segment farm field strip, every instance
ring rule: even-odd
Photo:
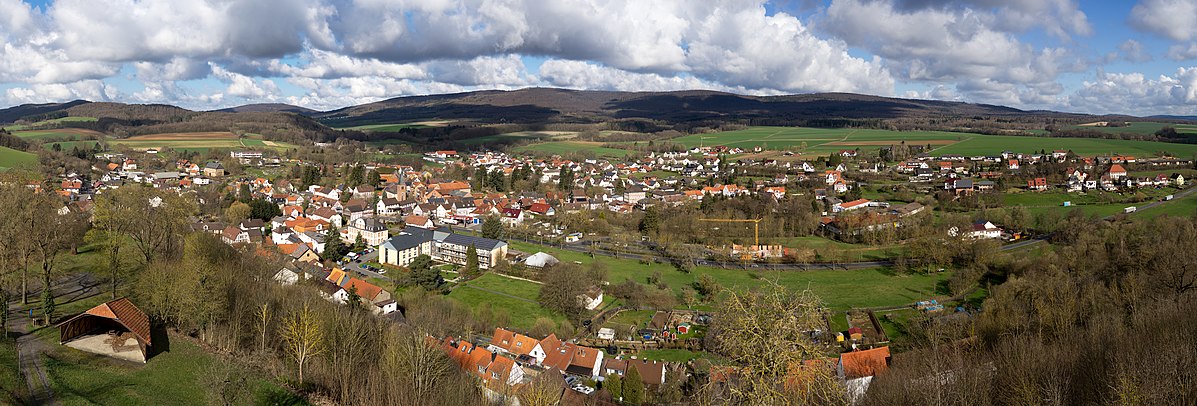
[[[913,145],[932,144],[934,154],[995,155],[1006,150],[1025,153],[1059,149],[1070,150],[1081,155],[1112,154],[1131,154],[1141,156],[1153,156],[1160,152],[1166,152],[1179,156],[1191,156],[1197,153],[1197,145],[1133,140],[988,135],[937,131],[914,131],[906,132],[866,129],[826,129],[795,127],[753,127],[749,129],[719,133],[687,135],[672,140],[687,147],[718,145],[747,148],[762,146],[768,149],[791,149],[805,143],[807,148],[801,152],[812,153],[826,153],[857,146],[864,147],[889,145],[904,141]]]
[[[36,128],[52,124],[55,124],[67,122],[94,122],[99,120],[93,117],[62,117],[62,118],[46,120],[29,124],[20,124],[5,126],[4,129],[11,132]]]

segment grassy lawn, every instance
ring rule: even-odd
[[[0,170],[6,170],[10,168],[33,166],[38,164],[38,160],[37,156],[31,153],[16,150],[5,147],[0,147]]]
[[[216,400],[214,391],[206,376],[226,362],[183,339],[175,339],[170,341],[170,350],[152,358],[144,365],[114,360],[53,344],[58,350],[45,356],[48,381],[63,405],[147,405],[199,404],[209,400]],[[253,392],[256,404],[306,404],[301,400],[292,398],[270,380],[250,376],[247,389]]]
[[[645,285],[649,276],[656,272],[660,273],[662,281],[675,291],[690,286],[702,275],[708,275],[724,287],[739,289],[760,286],[769,280],[793,290],[810,289],[821,298],[830,308],[839,309],[903,305],[937,296],[938,285],[950,276],[948,272],[931,275],[897,275],[885,269],[788,271],[747,270],[698,267],[688,274],[677,271],[670,265],[657,263],[643,264],[637,261],[599,256],[593,259],[587,254],[515,241],[508,241],[512,249],[527,252],[544,251],[566,262],[580,261],[585,267],[596,261],[604,263],[611,284],[618,284],[628,279]]]
[[[887,337],[893,342],[901,342],[907,338],[910,320],[919,314],[919,310],[915,309],[903,309],[901,310],[887,312],[883,314],[878,313],[877,316]]]
[[[490,273],[488,273],[467,283],[470,285],[476,287],[500,292],[534,301],[538,298],[541,285],[525,281],[507,278]]]
[[[488,273],[453,289],[449,297],[459,301],[477,311],[484,306],[488,306],[495,314],[505,314],[510,323],[509,327],[525,331],[531,330],[534,326],[537,318],[543,317],[548,318],[559,324],[565,320],[563,316],[542,307],[536,302],[540,286],[533,283],[509,279]],[[519,299],[476,289],[472,286],[521,298]]]
[[[607,321],[602,327],[610,328],[614,330],[617,338],[622,338],[627,335],[633,334],[647,323],[656,312],[652,310],[629,310],[622,311]]]
[[[0,403],[11,404],[20,404],[19,400],[28,395],[24,379],[21,374],[15,345],[15,341],[5,338],[0,340]]]
[[[831,326],[833,332],[842,332],[847,331],[850,327],[847,320],[845,312],[833,312],[829,317],[830,322]]]

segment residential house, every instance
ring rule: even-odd
[[[1114,164],[1108,169],[1107,174],[1111,180],[1117,181],[1126,177],[1127,177],[1128,173],[1125,168],[1118,164]]]
[[[521,224],[524,220],[524,211],[520,209],[505,208],[500,211],[500,220],[504,225],[513,226]]]
[[[225,170],[220,162],[209,162],[204,166],[203,170],[204,176],[213,177],[220,177],[225,175]]]
[[[604,361],[601,373],[604,376],[613,375],[624,377],[630,368],[635,368],[640,376],[642,381],[646,386],[651,388],[664,383],[666,376],[666,367],[664,362],[658,361],[649,361],[637,359],[608,359]]]
[[[1001,237],[1002,233],[1002,229],[998,227],[991,222],[984,220],[978,220],[972,224],[972,227],[970,231],[964,235],[966,238],[977,239],[996,239]]]
[[[493,352],[501,352],[511,354],[517,357],[526,355],[536,364],[542,363],[547,355],[545,349],[541,347],[540,341],[524,335],[516,333],[500,328],[496,328],[491,340],[490,345],[486,348]]]
[[[409,215],[404,218],[407,227],[418,227],[426,229],[431,229],[435,227],[432,221],[428,217],[417,215]]]
[[[229,245],[240,244],[246,244],[250,243],[250,237],[248,231],[242,229],[234,226],[227,226],[221,234],[222,241]]]
[[[842,353],[836,367],[836,375],[845,382],[849,396],[854,401],[859,399],[866,393],[873,377],[886,372],[891,362],[892,358],[888,347],[881,347],[868,350],[864,350]]]
[[[1028,180],[1028,190],[1041,191],[1047,190],[1048,187],[1046,178],[1038,177],[1040,178],[1036,178]]]

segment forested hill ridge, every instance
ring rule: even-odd
[[[486,123],[588,123],[622,121],[639,121],[685,128],[731,123],[749,125],[789,125],[819,127],[864,127],[906,129],[948,129],[987,128],[1013,130],[1041,130],[1052,124],[1076,124],[1095,121],[1116,121],[1133,117],[1123,116],[1102,116],[1044,111],[1025,111],[1003,106],[944,101],[903,99],[845,93],[824,93],[778,96],[753,96],[711,91],[634,92],[591,91],[549,88],[530,88],[512,91],[484,91],[424,96],[401,97],[312,115],[327,124],[340,127],[439,119],[469,120]]]
[[[1082,123],[1135,121],[1135,117],[1115,115],[1102,116],[1046,111],[1027,111],[1002,106],[942,101],[892,98],[844,93],[827,93],[775,96],[753,96],[711,91],[636,92],[590,91],[547,88],[530,88],[511,91],[479,91],[463,93],[401,97],[324,112],[283,104],[255,104],[203,112],[167,105],[147,105],[77,101],[58,104],[23,105],[0,110],[0,123],[32,123],[66,117],[92,117],[95,121],[55,122],[56,126],[77,127],[100,131],[117,137],[168,132],[221,131],[259,133],[267,138],[286,141],[330,141],[340,138],[363,140],[373,137],[357,131],[336,130],[359,126],[440,120],[460,129],[499,125],[543,126],[551,124],[585,126],[603,125],[616,129],[647,132],[670,130],[688,132],[731,125],[755,125],[874,128],[900,130],[934,130],[1029,135]],[[440,137],[461,138],[452,134],[454,128],[438,130],[434,137],[414,137],[428,142]],[[1098,134],[1063,134],[1067,136],[1103,136]]]
[[[320,113],[319,111],[298,106],[278,103],[263,103],[261,104],[252,104],[216,110],[213,112],[230,112],[234,113],[249,112],[281,112],[294,113],[302,115],[310,115]]]
[[[0,122],[24,124],[30,129],[70,127],[97,131],[116,138],[153,134],[205,132],[231,132],[239,134],[260,134],[265,140],[282,141],[304,144],[316,141],[331,141],[341,136],[342,131],[332,129],[306,116],[277,107],[248,106],[220,111],[200,112],[164,104],[129,104],[105,102],[90,102],[82,100],[52,105],[24,105],[0,110]],[[88,120],[57,120],[69,117],[86,117]]]

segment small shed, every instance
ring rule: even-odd
[[[689,332],[690,328],[690,323],[682,322],[684,323],[679,323],[677,327],[677,332],[680,334],[686,334]]]
[[[60,344],[84,351],[132,361],[146,362],[148,350],[151,345],[151,331],[148,316],[138,308],[127,298],[120,298],[96,306],[59,324]],[[131,339],[137,345],[127,345]]]

